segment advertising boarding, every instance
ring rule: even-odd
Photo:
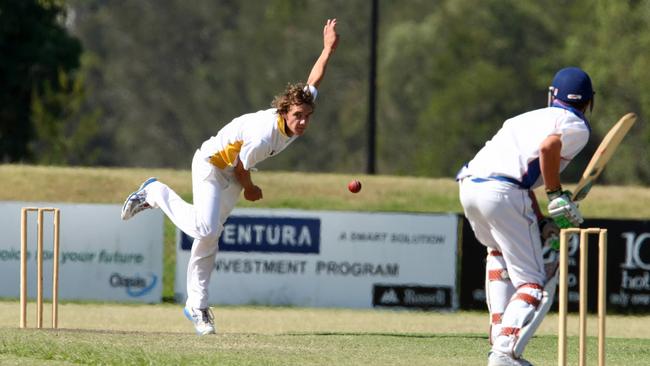
[[[591,235],[589,239],[588,262],[588,309],[593,312],[597,307],[597,280],[599,271],[606,271],[606,299],[608,311],[623,313],[647,313],[650,306],[650,221],[638,220],[586,219],[581,228],[603,228],[608,230],[607,251],[607,268],[603,269],[598,268],[598,235]],[[484,285],[486,249],[476,240],[468,222],[464,219],[462,233],[462,259],[460,275],[460,293],[461,309],[486,309]],[[569,273],[568,280],[569,310],[577,311],[579,299],[579,238],[575,236],[569,241]],[[556,260],[557,251],[547,250],[543,255],[546,262]],[[556,295],[554,308],[557,309],[557,297]]]
[[[455,295],[457,231],[457,216],[452,214],[404,214],[255,209],[236,208],[225,224],[220,240],[209,290],[209,303],[214,304],[248,304],[362,308],[381,307],[440,309],[452,309],[458,307]],[[177,247],[177,264],[175,290],[178,302],[184,301],[186,294],[186,271],[193,239],[179,231]]]
[[[21,207],[56,207],[60,209],[59,296],[59,300],[87,300],[156,303],[162,300],[163,215],[159,210],[153,210],[135,220],[122,221],[120,217],[121,205],[2,202],[0,206],[0,229],[3,234],[0,239],[0,297],[18,298],[20,289]],[[52,213],[45,212],[43,220],[43,271],[45,299],[51,299],[52,283],[54,229]],[[37,256],[37,212],[29,212],[26,231],[28,246],[27,271],[28,295],[30,299],[36,298]]]

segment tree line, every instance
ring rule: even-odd
[[[288,82],[304,81],[322,46],[322,26],[327,18],[339,18],[340,46],[330,63],[309,132],[283,153],[262,163],[260,169],[332,172],[364,172],[366,163],[370,1],[362,0],[331,0],[196,1],[4,0],[0,2],[0,119],[0,151],[3,161],[52,164],[189,168],[192,152],[235,116],[266,108]],[[650,103],[650,24],[650,0],[624,1],[588,0],[543,2],[507,0],[402,0],[380,0],[377,81],[377,171],[381,174],[451,177],[508,118],[525,111],[545,106],[547,87],[557,69],[571,65],[583,67],[592,77],[596,91],[595,108],[589,116],[593,135],[587,148],[565,174],[575,180],[608,129],[622,115],[631,111],[641,116],[600,180],[611,183],[640,184],[650,181],[649,134],[645,122]]]

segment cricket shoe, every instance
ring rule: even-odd
[[[516,359],[506,354],[496,351],[490,351],[488,359],[488,366],[534,366],[529,362],[522,358]]]
[[[151,177],[141,184],[138,190],[130,194],[127,198],[124,204],[121,212],[121,216],[122,220],[127,220],[129,219],[138,213],[146,209],[150,209],[151,207],[146,201],[146,186],[158,180],[156,177]]]
[[[184,314],[189,320],[193,322],[196,332],[199,335],[215,334],[214,317],[212,311],[209,307],[203,309],[193,308],[186,306],[184,309]]]

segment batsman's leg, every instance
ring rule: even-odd
[[[514,293],[515,289],[508,275],[503,258],[502,253],[496,250],[488,248],[488,252],[486,260],[486,300],[490,315],[490,344],[492,344],[495,337],[500,333],[503,314],[510,299]]]
[[[530,340],[548,312],[553,302],[554,295],[557,287],[558,275],[558,270],[555,274],[551,277],[544,287],[542,294],[542,299],[538,307],[536,308],[530,321],[523,326],[519,335],[519,339],[514,345],[513,352],[516,357],[520,357],[523,353],[525,347]]]

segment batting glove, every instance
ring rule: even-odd
[[[560,229],[579,226],[584,220],[576,204],[571,199],[571,193],[568,191],[563,191],[559,189],[555,191],[547,193],[549,201],[548,208],[548,212],[549,214]]]

